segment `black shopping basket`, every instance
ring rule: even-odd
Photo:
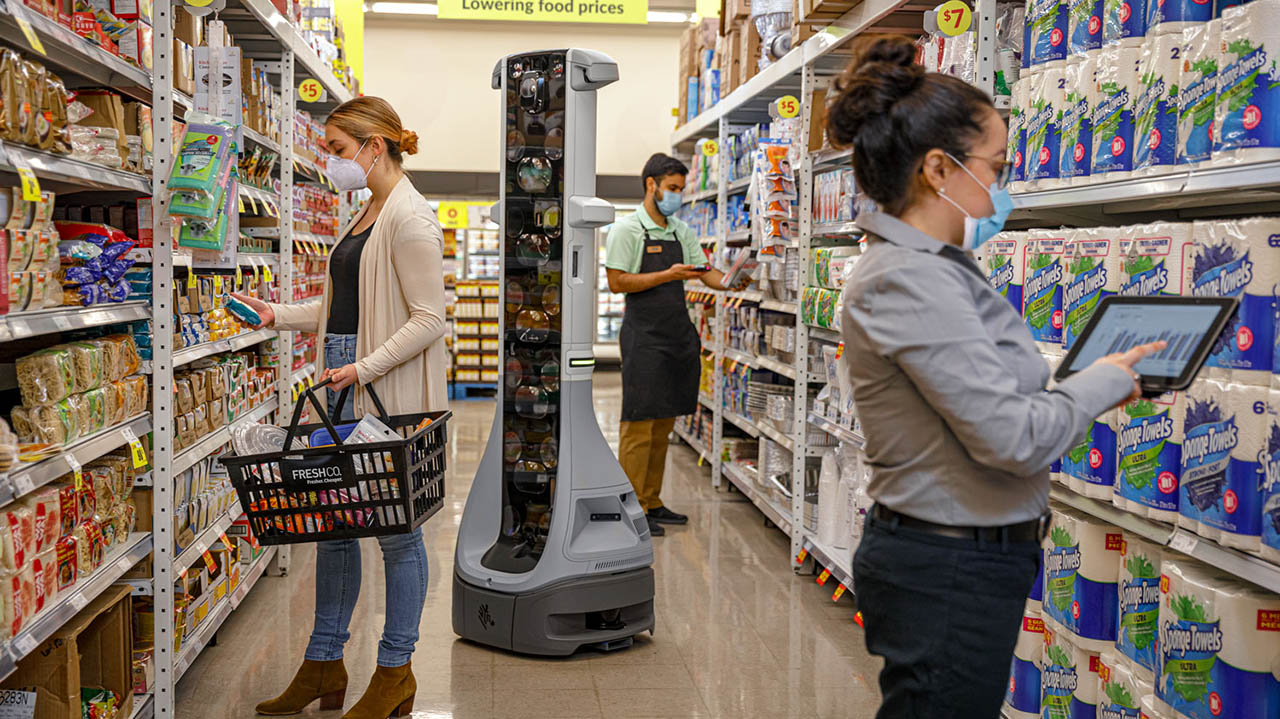
[[[420,526],[443,506],[447,426],[450,410],[389,416],[372,387],[367,387],[381,421],[401,437],[370,443],[344,443],[355,423],[336,427],[313,392],[329,383],[327,379],[306,390],[303,399],[296,404],[284,446],[290,449],[296,437],[333,438],[335,443],[310,448],[243,456],[225,455],[220,460],[226,466],[254,535],[264,546],[406,533]],[[323,423],[299,425],[306,399],[318,410]],[[349,388],[342,389],[338,402],[339,414],[347,398]]]

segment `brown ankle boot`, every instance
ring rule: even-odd
[[[416,691],[416,681],[410,665],[407,664],[399,667],[377,667],[367,690],[354,707],[344,715],[343,719],[387,719],[391,717],[406,717],[410,715]]]
[[[278,697],[258,704],[256,710],[258,714],[277,716],[298,714],[318,698],[321,703],[320,710],[342,710],[348,678],[342,659],[330,661],[319,661],[305,660],[286,690]]]

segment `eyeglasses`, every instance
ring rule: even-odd
[[[996,158],[986,157],[969,154],[964,154],[965,159],[974,158],[979,159],[988,163],[992,168],[997,178],[996,183],[998,188],[1004,188],[1007,184],[1011,176],[1014,167],[1013,163],[1003,158]]]

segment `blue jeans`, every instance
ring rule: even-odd
[[[377,664],[381,666],[396,667],[409,663],[417,639],[428,584],[428,563],[420,526],[411,532],[377,538],[382,551],[386,584],[385,623],[378,650]],[[344,646],[350,636],[348,629],[360,591],[361,581],[361,552],[357,538],[317,542],[317,568],[315,621],[305,657],[314,661],[329,661],[342,658]],[[326,335],[325,340],[325,367],[335,369],[355,362],[356,335]],[[349,422],[354,419],[354,391],[351,391],[341,417]],[[338,392],[329,392],[328,404],[331,416],[337,399]]]

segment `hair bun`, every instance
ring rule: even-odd
[[[828,113],[828,133],[837,144],[851,145],[865,124],[873,118],[886,116],[896,103],[909,95],[922,85],[926,72],[923,66],[915,64],[916,46],[909,38],[899,35],[860,38],[854,45],[854,57],[849,67],[835,83],[836,96],[831,100]]]
[[[405,154],[412,155],[417,153],[418,149],[418,134],[409,130],[402,130],[399,142],[399,149]]]

